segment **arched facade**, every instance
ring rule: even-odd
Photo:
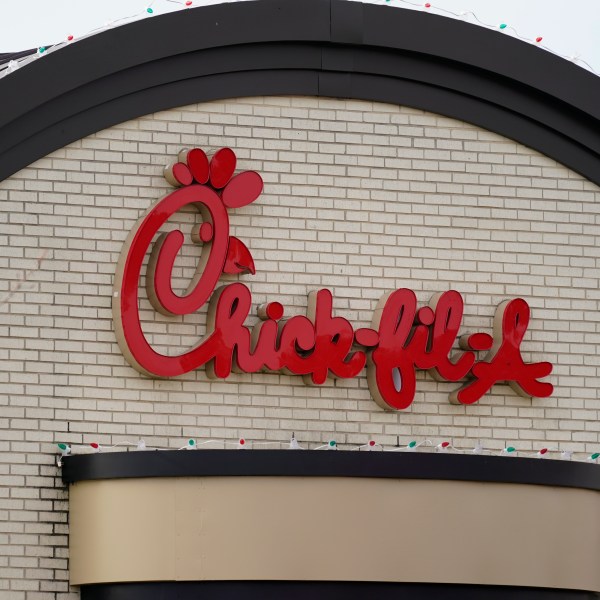
[[[3,208],[2,311],[4,490],[9,574],[5,586],[12,600],[30,600],[48,592],[65,599],[192,597],[324,597],[333,594],[464,598],[510,594],[516,598],[593,598],[600,592],[596,565],[600,552],[598,510],[599,466],[589,459],[600,447],[598,212],[600,173],[599,78],[542,50],[501,34],[430,14],[339,0],[259,0],[195,8],[111,29],[52,52],[0,80],[0,204]],[[348,323],[367,365],[356,373],[307,385],[286,362],[275,368],[244,367],[214,380],[199,362],[175,377],[146,368],[119,323],[124,305],[122,270],[143,220],[173,188],[162,173],[183,148],[202,148],[211,156],[225,146],[237,153],[237,171],[257,171],[265,186],[256,200],[226,204],[229,239],[221,285],[241,284],[251,295],[248,329],[260,322],[256,307],[279,301],[288,316],[311,316],[311,293],[330,289],[333,314]],[[456,337],[480,332],[479,344],[507,341],[521,326],[518,353],[497,362],[496,369],[551,363],[552,373],[540,366],[533,380],[553,391],[502,375],[472,403],[447,401],[461,384],[484,376],[444,377],[448,349],[427,367],[436,326],[426,320],[442,311],[434,301],[413,323],[432,338],[393,360],[412,360],[383,396],[372,332],[382,348],[386,330],[379,321],[389,291],[410,290],[422,310],[434,296],[456,290],[462,299]],[[211,329],[208,305],[173,316],[145,287],[155,263],[149,258],[153,238],[141,258],[139,296],[133,299],[146,340],[165,360],[192,349]],[[184,245],[174,262],[172,288],[183,296],[207,244],[217,243],[215,212],[210,214],[211,231]],[[181,448],[214,440],[214,452],[107,452],[142,438],[148,448]],[[199,216],[189,206],[172,214],[158,232],[191,231]],[[399,411],[387,401],[416,372],[413,400]],[[340,452],[282,452],[291,439],[311,450],[335,440]],[[418,549],[389,561],[401,534]],[[459,305],[455,294],[438,335],[442,340]],[[55,464],[57,442],[71,445],[72,455]],[[493,561],[473,556],[472,545],[489,546]],[[288,533],[295,540],[284,559],[279,551]],[[476,351],[474,338],[468,347],[452,343],[454,353]],[[454,534],[452,558],[440,552]],[[265,541],[245,524],[247,520],[265,532]],[[405,516],[393,514],[398,504],[407,505]],[[231,543],[252,537],[233,552]],[[295,349],[298,362],[311,352]]]

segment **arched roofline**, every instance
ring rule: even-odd
[[[494,31],[432,14],[342,0],[254,0],[195,8],[146,19],[100,33],[55,51],[0,80],[0,180],[67,144],[124,121],[159,111],[192,103],[237,97],[272,95],[306,95],[381,101],[414,107],[469,122],[529,146],[600,184],[600,78],[539,48]]]

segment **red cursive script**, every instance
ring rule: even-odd
[[[258,323],[251,328],[245,325],[252,308],[251,291],[239,282],[216,288],[221,273],[255,273],[255,266],[249,250],[239,239],[229,235],[229,209],[245,206],[258,198],[264,185],[258,172],[243,172],[235,176],[236,156],[229,148],[219,150],[210,160],[200,148],[181,152],[178,162],[164,170],[166,179],[178,188],[147,211],[130,232],[118,263],[113,296],[113,315],[119,345],[130,364],[144,374],[172,378],[205,365],[210,377],[227,378],[235,368],[247,373],[273,371],[305,376],[314,384],[323,384],[329,377],[354,378],[366,367],[369,387],[374,400],[384,408],[406,409],[416,396],[416,370],[429,370],[435,378],[454,382],[467,379],[463,386],[450,395],[450,401],[471,405],[487,393],[496,382],[507,382],[521,395],[545,397],[552,393],[553,386],[539,380],[551,373],[552,365],[547,362],[525,364],[520,349],[529,322],[530,310],[525,300],[519,298],[503,302],[496,311],[492,336],[485,333],[458,336],[463,317],[463,299],[458,292],[451,290],[434,295],[428,306],[418,307],[415,292],[403,288],[385,295],[377,305],[371,327],[355,330],[348,320],[333,315],[331,291],[324,289],[309,293],[307,314],[284,318],[284,307],[276,301],[257,307]],[[144,258],[152,247],[146,274],[146,291],[154,308],[166,315],[190,315],[208,302],[207,336],[194,347],[179,356],[162,355],[149,344],[143,332],[138,307],[138,292]],[[172,291],[173,264],[185,240],[180,230],[157,235],[168,218],[190,204],[198,209],[202,222],[191,230],[191,241],[202,246],[201,259],[189,287],[182,296]],[[457,336],[461,351],[452,352]],[[478,361],[477,352],[488,351],[485,357]]]

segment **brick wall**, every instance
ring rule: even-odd
[[[144,437],[146,444],[176,448],[189,439],[289,440],[293,431],[302,444],[313,446],[334,437],[341,445],[357,445],[371,438],[389,446],[415,439],[449,440],[466,449],[479,440],[488,448],[501,449],[508,443],[526,451],[545,445],[585,452],[597,450],[600,439],[599,361],[599,189],[568,169],[528,148],[473,126],[419,111],[385,104],[305,98],[257,98],[202,104],[156,114],[100,132],[56,152],[0,184],[1,223],[0,288],[2,299],[28,270],[26,281],[0,308],[0,477],[0,598],[14,600],[79,597],[68,585],[67,495],[55,463],[55,442],[111,444]],[[272,374],[234,374],[226,381],[207,379],[203,368],[174,380],[154,380],[136,373],[125,361],[115,341],[110,308],[115,265],[125,237],[140,214],[171,189],[161,172],[183,146],[215,150],[228,145],[237,151],[240,169],[258,169],[265,182],[265,192],[254,204],[232,211],[232,233],[245,242],[253,254],[258,274],[240,278],[251,288],[255,304],[277,299],[287,307],[287,314],[305,314],[307,292],[328,286],[334,293],[334,310],[357,326],[368,326],[378,298],[399,287],[414,288],[422,304],[435,292],[455,288],[465,297],[464,332],[490,331],[496,304],[521,295],[532,306],[532,321],[523,347],[526,360],[551,360],[555,392],[549,399],[525,399],[499,384],[475,406],[455,406],[446,399],[457,384],[438,382],[425,372],[418,375],[416,400],[406,412],[384,412],[371,399],[364,376],[307,387],[300,377]],[[205,312],[179,320],[156,315],[145,298],[142,303],[148,335],[160,349],[177,352],[195,343],[204,331]],[[197,247],[186,247],[178,262],[177,285],[182,290],[196,266]],[[191,222],[193,213],[180,213],[173,223]]]

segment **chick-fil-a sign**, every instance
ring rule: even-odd
[[[257,172],[244,172],[234,175],[237,160],[233,151],[224,147],[209,160],[202,150],[181,151],[178,162],[164,170],[166,179],[177,189],[153,206],[137,222],[124,245],[117,268],[113,298],[114,321],[119,345],[130,364],[142,373],[163,378],[177,376],[206,365],[209,377],[227,378],[235,367],[243,372],[278,371],[304,376],[315,384],[323,384],[328,377],[353,378],[366,367],[368,383],[372,396],[383,408],[405,409],[412,403],[415,393],[417,369],[428,370],[436,377],[451,382],[465,380],[461,388],[452,393],[449,400],[469,405],[479,400],[496,382],[507,382],[521,395],[545,397],[552,393],[552,384],[539,381],[553,370],[549,362],[525,363],[520,349],[531,316],[528,304],[521,298],[503,301],[496,310],[492,333],[459,334],[463,313],[463,298],[454,289],[434,295],[427,306],[418,307],[415,292],[404,288],[383,295],[375,310],[371,328],[354,329],[349,321],[332,313],[333,294],[326,288],[309,293],[307,314],[285,317],[284,307],[275,300],[257,307],[258,321],[252,328],[245,324],[253,306],[250,289],[238,281],[215,289],[222,273],[255,273],[253,258],[244,243],[229,234],[229,210],[244,206],[256,200],[264,188],[262,179]],[[145,277],[148,297],[156,310],[167,315],[192,314],[208,302],[207,334],[196,346],[177,356],[164,355],[153,348],[143,333],[138,306],[143,261],[151,249]],[[202,221],[192,229],[191,240],[202,245],[201,258],[194,276],[183,296],[172,291],[173,264],[185,240],[179,229],[156,236],[168,218],[190,204],[198,209]],[[453,353],[453,346],[458,336],[460,351]],[[478,360],[478,353],[486,350],[486,355]]]

